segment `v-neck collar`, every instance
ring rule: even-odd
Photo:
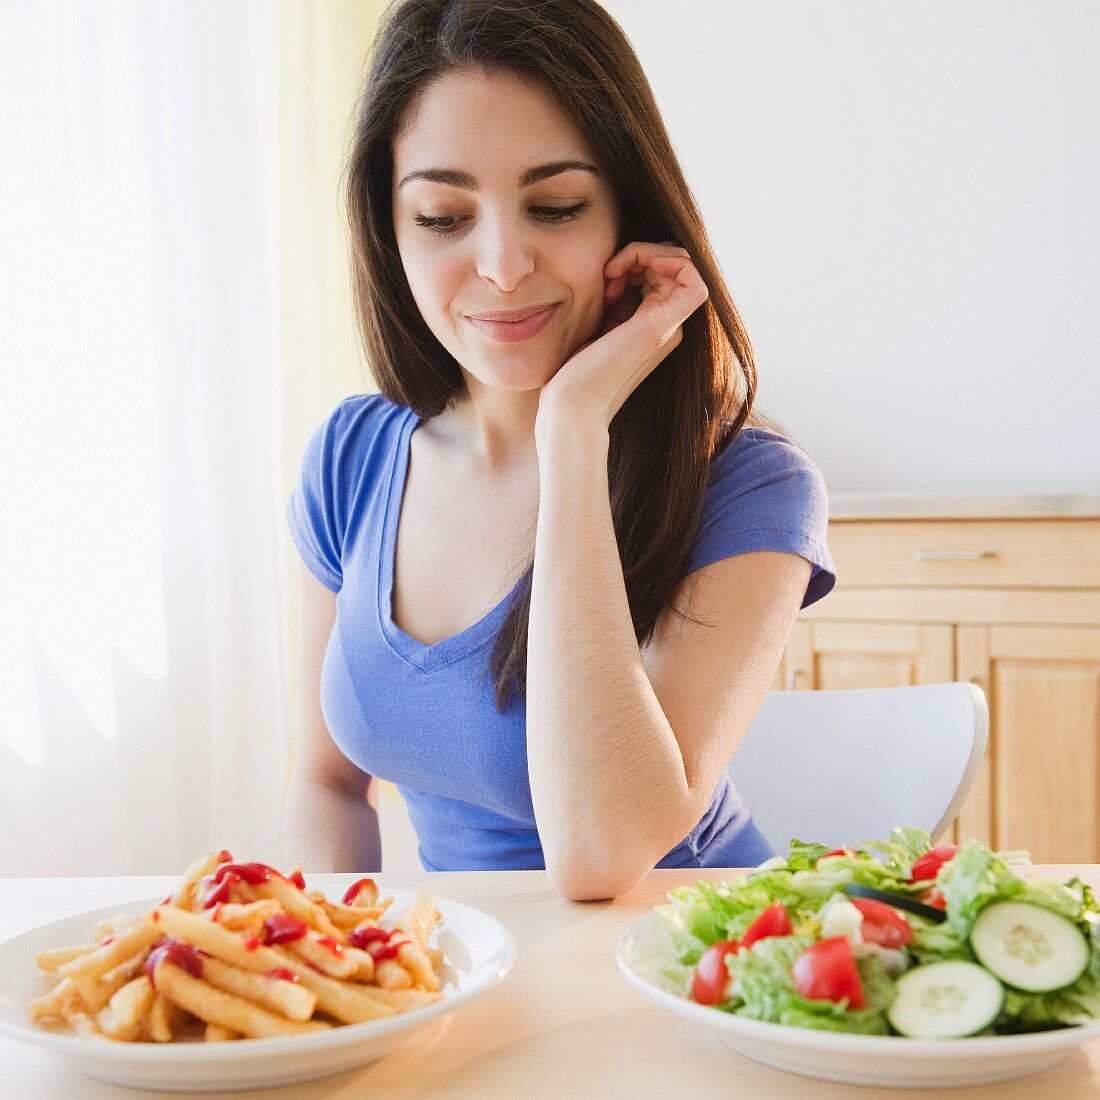
[[[378,559],[377,604],[380,627],[391,649],[404,660],[424,672],[431,672],[467,657],[493,640],[519,582],[495,606],[460,632],[426,646],[402,630],[393,620],[393,598],[397,535],[407,480],[412,434],[421,421],[410,408],[397,436],[386,497],[382,535]]]

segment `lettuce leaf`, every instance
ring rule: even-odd
[[[884,1035],[888,1030],[885,1013],[895,993],[895,983],[888,977],[881,961],[873,956],[857,961],[866,1001],[865,1009],[848,1010],[845,1002],[810,1000],[798,994],[790,968],[801,953],[815,942],[814,936],[791,935],[761,940],[729,959],[729,971],[740,983],[740,997],[730,1008],[735,1014],[754,1019],[815,1029]]]

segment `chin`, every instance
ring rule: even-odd
[[[510,366],[499,361],[487,362],[482,358],[475,370],[470,371],[482,384],[490,388],[507,392],[525,392],[541,388],[554,377],[561,367],[560,362],[550,365],[545,362],[528,364],[520,362]]]

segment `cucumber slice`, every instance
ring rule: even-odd
[[[963,961],[947,961],[915,967],[898,978],[895,998],[887,1010],[887,1018],[894,1030],[907,1037],[933,1039],[957,1038],[976,1034],[991,1025],[1001,1012],[1004,1000],[1004,987],[995,977],[976,964]]]
[[[979,961],[1006,984],[1027,992],[1046,992],[1062,988],[1076,982],[1086,970],[1089,960],[1089,943],[1079,927],[1072,921],[1050,910],[1028,903],[1007,901],[991,903],[981,910],[971,930],[970,944]]]

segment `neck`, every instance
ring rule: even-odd
[[[541,393],[540,389],[512,392],[487,387],[467,374],[467,395],[435,418],[435,426],[449,443],[462,449],[472,462],[500,472],[535,461],[535,423]]]

